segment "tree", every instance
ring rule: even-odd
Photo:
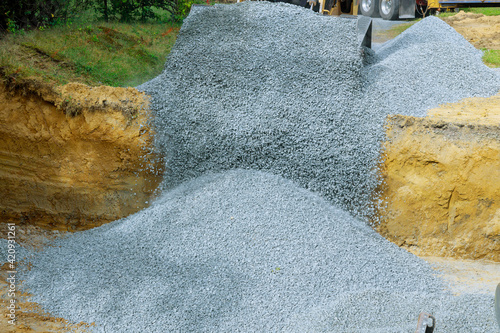
[[[89,8],[93,0],[2,0],[0,3],[0,27],[4,30],[12,31],[14,29],[26,29],[49,25],[59,20],[66,20],[85,9]]]

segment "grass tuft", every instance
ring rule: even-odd
[[[406,23],[402,24],[399,24],[395,26],[390,30],[393,35],[394,33],[394,37],[400,34],[406,30],[419,21],[421,20],[419,19]]]
[[[483,58],[482,57],[484,63],[489,67],[496,68],[500,68],[500,50],[484,49],[483,48],[484,53]]]

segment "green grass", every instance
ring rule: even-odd
[[[415,19],[413,20],[405,23],[399,24],[392,26],[389,30],[377,32],[374,34],[373,39],[376,42],[384,42],[394,38],[409,28],[414,24],[421,20],[422,19]]]
[[[496,16],[500,15],[500,7],[485,7],[481,8],[459,8],[460,11],[468,12],[470,13],[483,14],[487,16]],[[447,11],[442,11],[439,15],[440,18],[444,18],[453,16],[459,13],[454,11],[456,10],[452,8]]]
[[[421,19],[417,19],[409,22],[396,25],[385,31],[376,31],[372,39],[373,42],[382,43],[394,38],[420,20]]]
[[[409,22],[394,26],[390,31],[390,32],[396,36],[400,34],[406,30],[419,21],[421,20],[419,19]]]
[[[494,68],[499,68],[500,66],[500,50],[493,50],[483,49],[484,53],[483,58],[482,58],[484,63],[488,66]]]
[[[459,10],[461,11],[478,14],[483,14],[487,16],[496,16],[500,15],[500,7],[485,7],[481,8],[460,8]],[[453,16],[457,14],[452,8],[450,11],[443,12],[438,16],[441,18],[449,17]]]
[[[179,26],[171,23],[114,23],[92,22],[87,24],[82,23],[53,27],[42,31],[36,30],[6,35],[0,42],[0,68],[3,74],[17,80],[34,77],[55,84],[64,84],[68,82],[80,82],[92,85],[106,84],[112,86],[134,86],[153,78],[162,71],[166,58],[174,43],[179,30]]]
[[[500,15],[500,7],[485,7],[481,8],[465,8],[460,10],[464,10],[465,12],[469,12],[474,13],[483,14],[487,16],[496,16]]]

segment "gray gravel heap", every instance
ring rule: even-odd
[[[414,25],[392,40],[384,44],[369,60],[372,64],[363,68],[364,94],[362,105],[377,110],[385,110],[384,114],[401,114],[417,116],[425,116],[428,109],[443,103],[455,102],[460,99],[473,96],[488,96],[498,93],[500,82],[498,75],[482,63],[482,51],[476,49],[450,26],[440,19],[430,16]]]
[[[499,76],[480,62],[481,52],[475,49],[461,36],[444,22],[434,17],[430,17],[416,24],[377,52],[364,58],[356,38],[356,20],[322,16],[293,5],[264,3],[226,5],[197,9],[186,19],[162,75],[140,87],[153,97],[153,106],[157,114],[157,143],[167,155],[165,181],[167,189],[209,171],[220,171],[237,167],[270,171],[296,181],[302,186],[319,193],[334,203],[360,217],[370,215],[372,193],[377,186],[376,167],[384,134],[383,125],[387,114],[424,115],[429,107],[471,96],[484,96],[496,93],[500,88]]]
[[[443,291],[443,285],[426,263],[387,241],[345,210],[360,216],[370,214],[370,195],[378,183],[374,173],[386,114],[393,113],[424,115],[426,107],[470,95],[493,95],[500,87],[499,79],[481,64],[476,52],[461,41],[444,46],[449,52],[423,52],[428,42],[437,51],[440,44],[429,40],[437,32],[459,41],[458,35],[433,18],[423,20],[378,54],[357,48],[355,20],[324,17],[288,4],[244,3],[235,5],[194,10],[185,21],[162,75],[140,87],[152,95],[156,114],[157,144],[167,155],[166,187],[170,188],[151,207],[129,217],[89,231],[76,233],[35,255],[30,271],[24,271],[25,286],[48,311],[73,321],[96,322],[99,332],[413,332],[419,311],[431,311],[439,320],[441,332],[495,332],[491,297],[464,296],[456,298]],[[447,75],[445,93],[433,92],[431,86],[415,88],[414,77],[396,77],[410,65],[420,69],[428,65],[466,61],[452,73],[430,70],[421,84],[433,85],[432,75]],[[483,78],[479,80],[470,71],[477,71]],[[460,53],[475,53],[470,59]]]
[[[359,125],[345,118],[354,116],[361,121],[368,116],[354,107],[361,84],[362,59],[357,39],[356,20],[323,17],[299,7],[282,3],[274,4],[266,3],[249,3],[194,10],[185,21],[162,75],[140,87],[153,97],[153,108],[158,110],[157,126],[158,142],[167,155],[165,181],[168,187],[210,171],[228,170],[236,167],[268,170],[299,182],[303,186],[320,192],[335,202],[348,202],[344,197],[361,197],[357,194],[364,191],[368,181],[364,175],[367,168],[365,159],[348,158],[350,165],[346,168],[346,155],[361,145],[345,134],[358,129]],[[354,193],[341,193],[348,186]],[[319,34],[318,30],[332,33]]]
[[[474,332],[477,315],[485,332],[493,332],[494,318],[488,315],[492,304],[491,296],[487,301],[468,299],[469,313],[462,308],[449,309],[461,302],[442,292],[442,284],[425,262],[384,239],[360,221],[332,205],[323,198],[281,177],[257,171],[237,170],[201,177],[181,185],[166,193],[149,208],[125,219],[60,240],[55,245],[37,256],[24,284],[35,293],[34,299],[55,315],[76,321],[97,322],[97,331],[118,332],[268,332],[289,331],[300,332],[325,330],[335,332],[413,332],[419,311],[430,310],[440,319],[441,326],[450,328],[439,332]]]

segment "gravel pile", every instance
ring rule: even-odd
[[[482,64],[480,51],[476,50],[461,36],[445,23],[434,17],[423,20],[383,47],[375,54],[369,53],[365,58],[359,48],[356,36],[356,20],[321,16],[299,7],[281,3],[242,3],[236,5],[197,9],[186,19],[163,74],[140,87],[153,97],[153,108],[157,110],[158,145],[166,152],[168,172],[164,175],[167,189],[206,172],[240,168],[264,170],[292,179],[304,187],[319,193],[340,207],[360,217],[371,214],[371,196],[378,183],[376,167],[384,134],[383,125],[387,114],[425,115],[427,108],[466,97],[495,94],[500,88],[500,80],[494,72]]]
[[[14,261],[17,262],[21,259],[27,258],[32,252],[30,250],[23,247],[16,243],[14,248],[11,247],[11,254],[15,255]],[[9,258],[9,244],[8,240],[4,239],[0,239],[0,264],[7,262],[10,258],[12,261],[12,257]],[[7,231],[4,232],[7,234]],[[5,230],[7,229],[5,226]]]
[[[283,178],[258,171],[237,170],[204,176],[183,184],[165,194],[151,207],[123,220],[60,240],[53,247],[38,255],[24,284],[36,293],[34,300],[41,303],[52,313],[71,320],[99,323],[98,331],[119,332],[273,332],[281,331],[318,332],[319,328],[335,332],[357,331],[384,332],[413,332],[419,311],[432,309],[443,325],[445,320],[450,332],[474,332],[477,323],[473,316],[478,315],[486,332],[494,332],[494,317],[486,318],[492,303],[491,296],[486,303],[469,299],[469,315],[461,308],[449,310],[459,302],[441,292],[442,284],[425,262],[387,241],[364,224],[317,195]],[[463,320],[454,320],[459,316],[465,316]]]
[[[402,114],[416,116],[425,116],[427,109],[435,107],[439,104],[453,102],[463,98],[475,96],[488,96],[498,93],[500,86],[500,81],[497,73],[486,66],[482,62],[482,51],[476,49],[450,26],[440,19],[431,16],[414,25],[392,40],[384,44],[375,54],[371,53],[368,60],[371,64],[363,69],[363,79],[365,87],[363,103],[364,107],[369,106],[377,110],[386,110],[384,114]]]
[[[157,144],[167,155],[164,193],[151,207],[129,217],[89,231],[75,233],[36,255],[30,271],[24,271],[25,287],[34,294],[34,299],[55,315],[75,321],[96,322],[99,332],[323,332],[413,332],[419,311],[431,311],[440,321],[441,332],[495,332],[491,297],[454,297],[443,291],[444,287],[426,263],[387,241],[356,217],[370,215],[370,195],[378,183],[375,173],[385,116],[392,113],[423,115],[427,107],[472,95],[495,94],[500,87],[499,78],[483,65],[477,55],[456,33],[432,18],[424,20],[377,53],[358,49],[355,20],[323,17],[299,7],[285,4],[247,3],[194,10],[185,21],[162,75],[139,87],[152,95],[157,115]],[[427,76],[398,77],[410,65],[422,70],[424,58],[430,64],[466,62],[449,75],[445,70],[428,70]],[[435,33],[454,41],[441,49],[431,40]],[[429,85],[447,79],[446,96],[434,91]],[[415,88],[414,79],[420,77],[425,87]],[[434,52],[418,51],[432,45]],[[483,75],[480,81],[470,70]]]
[[[158,110],[157,125],[158,142],[167,155],[165,181],[168,188],[209,171],[227,170],[237,167],[271,171],[297,181],[303,186],[321,193],[336,203],[352,206],[355,198],[370,187],[365,159],[352,158],[363,149],[356,137],[345,134],[359,130],[369,115],[356,105],[361,85],[362,58],[357,39],[356,20],[323,17],[296,5],[263,3],[249,3],[211,8],[198,8],[186,19],[162,75],[140,87],[153,97],[153,108]],[[332,31],[326,35],[318,31]],[[353,117],[358,121],[348,120]]]

